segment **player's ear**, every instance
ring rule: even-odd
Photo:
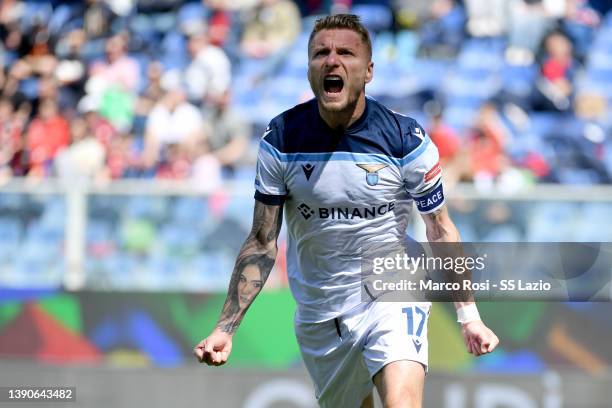
[[[370,61],[367,68],[365,82],[368,83],[373,79],[374,62]]]

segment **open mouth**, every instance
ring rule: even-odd
[[[323,83],[325,92],[330,93],[340,93],[342,90],[344,85],[343,80],[340,76],[336,75],[326,75]]]

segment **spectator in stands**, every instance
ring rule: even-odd
[[[491,182],[505,170],[508,166],[509,160],[505,152],[505,146],[511,134],[503,123],[494,103],[488,102],[483,104],[478,113],[472,130],[469,139],[467,150],[471,165],[467,173],[467,178],[473,180],[477,184],[487,184]]]
[[[231,2],[226,0],[204,0],[205,6],[211,9],[221,9],[229,11],[245,11],[256,7],[260,0],[232,0]]]
[[[75,117],[70,124],[71,144],[60,150],[54,162],[57,175],[59,178],[76,182],[83,180],[103,179],[108,177],[108,172],[105,165],[106,153],[105,148],[93,135],[88,125],[86,120],[80,117]]]
[[[397,24],[404,29],[415,29],[421,26],[430,16],[431,4],[431,0],[393,0],[393,7]]]
[[[226,169],[231,170],[238,164],[245,154],[249,144],[250,130],[248,124],[231,108],[231,94],[228,90],[214,98],[209,98],[209,102],[205,110],[205,119],[210,131],[207,140],[208,147],[221,165],[225,166]]]
[[[196,148],[194,151],[194,159],[191,173],[191,177],[194,186],[195,186],[201,191],[209,192],[214,190],[221,186],[222,182],[222,167],[216,155],[211,153],[208,138],[203,138],[196,144]]]
[[[209,8],[208,27],[208,36],[210,44],[214,45],[218,47],[223,47],[230,39],[232,32],[232,30],[236,25],[233,20],[233,15],[226,7],[226,2],[215,0],[204,0],[205,5]]]
[[[534,108],[538,110],[551,110],[564,111],[568,110],[571,106],[574,91],[572,83],[576,67],[576,62],[574,58],[572,45],[568,38],[561,32],[553,32],[546,37],[544,41],[544,58],[540,67],[541,72],[534,98]]]
[[[18,58],[12,65],[9,72],[11,76],[20,81],[41,76],[49,76],[53,74],[57,61],[56,57],[52,54],[53,42],[45,23],[40,16],[34,16],[32,26],[26,26],[26,31],[22,33],[19,25],[13,26],[9,26],[6,41],[7,48],[15,53]]]
[[[106,37],[111,30],[112,24],[117,16],[116,15],[106,1],[100,0],[86,0],[83,6],[85,8],[78,10],[78,16],[83,18],[83,28],[87,37],[91,39]]]
[[[109,149],[114,140],[119,136],[119,132],[112,126],[112,124],[98,113],[99,106],[96,100],[90,96],[86,96],[78,103],[78,111],[85,121],[89,132],[97,141],[103,145],[105,149]]]
[[[29,127],[27,135],[27,148],[29,160],[29,168],[28,175],[37,178],[47,177],[51,174],[52,164],[53,160],[60,149],[68,145],[70,141],[70,128],[68,122],[59,114],[57,102],[53,99],[47,99],[41,102],[37,116],[33,119]]]
[[[462,148],[460,138],[454,130],[443,122],[443,113],[441,105],[437,102],[434,101],[426,103],[425,110],[430,117],[430,125],[427,133],[438,149],[441,165],[445,170],[443,175],[446,185],[453,185],[458,182],[469,166],[469,159],[464,148]]]
[[[0,3],[0,25],[5,26],[15,23],[18,23],[22,17],[25,11],[24,2],[17,0],[5,0]]]
[[[191,61],[185,71],[185,82],[189,100],[193,103],[200,104],[207,98],[218,98],[226,92],[230,86],[231,76],[231,64],[223,49],[210,43],[208,35],[204,30],[191,35],[189,39],[188,48],[191,57]]]
[[[557,19],[562,17],[565,12],[566,0],[514,0],[508,4],[511,6],[509,11],[510,19],[508,38],[508,47],[506,51],[506,58],[509,63],[515,65],[530,65],[534,62],[536,54],[546,33],[553,28]]]
[[[499,37],[506,33],[508,23],[507,19],[508,13],[508,5],[512,0],[464,0],[465,5],[468,18],[467,26],[467,30],[473,37]]]
[[[129,40],[127,33],[123,33],[114,35],[107,40],[105,48],[106,54],[106,60],[93,63],[89,72],[92,80],[97,79],[102,81],[108,87],[113,86],[117,86],[126,91],[133,93],[137,91],[139,80],[139,67],[137,62],[132,58],[127,55],[127,44]]]
[[[147,122],[145,132],[144,161],[145,167],[151,169],[156,167],[164,159],[164,155],[170,145],[177,145],[170,150],[170,159],[176,159],[183,156],[183,151],[189,152],[193,147],[204,135],[203,118],[198,108],[187,102],[185,88],[181,73],[176,70],[165,72],[161,82],[165,93],[150,113]]]
[[[119,135],[111,140],[110,146],[107,150],[107,166],[109,173],[110,179],[133,178],[148,176],[153,172],[144,168],[141,149],[139,147],[139,143],[133,135],[129,133]]]
[[[127,55],[127,45],[129,38],[127,32],[111,36],[106,42],[106,59],[92,64],[90,68],[90,77],[86,85],[87,92],[100,101],[100,113],[118,128],[122,130],[130,129],[133,116],[134,103],[139,83],[139,66],[136,60]]]
[[[182,146],[176,143],[171,143],[166,146],[164,150],[164,155],[155,173],[155,177],[159,179],[174,180],[186,180],[191,173],[191,164],[189,151]]]
[[[59,41],[56,51],[59,57],[59,61],[55,70],[55,77],[58,83],[60,96],[63,100],[68,101],[69,105],[76,106],[78,102],[85,94],[85,87],[87,68],[82,57],[81,52],[86,40],[85,32],[80,29],[76,29],[69,32],[63,37]]]
[[[591,46],[595,31],[601,22],[600,16],[589,4],[588,0],[567,0],[567,5],[564,17],[562,21],[562,29],[571,39],[574,45],[575,50],[575,54],[580,61],[584,61],[589,48]]]
[[[160,61],[151,61],[147,68],[147,86],[139,96],[135,108],[136,115],[143,117],[147,116],[154,106],[162,97],[164,93],[161,84],[161,79],[164,72],[164,68]]]
[[[241,48],[245,55],[254,58],[265,58],[276,54],[291,45],[301,31],[301,19],[298,7],[291,0],[260,0],[258,5],[248,13],[244,23],[244,29],[241,41]]]
[[[429,19],[423,25],[420,31],[421,41],[420,53],[435,58],[450,58],[456,55],[460,48],[464,37],[464,31],[465,15],[462,7],[453,0],[436,0],[431,3]]]
[[[7,96],[0,98],[0,181],[14,175],[23,175],[23,154],[23,132],[25,124],[15,112],[12,101]]]
[[[3,51],[12,54],[16,57],[23,39],[23,34],[21,28],[21,20],[25,11],[25,5],[23,2],[15,0],[5,0],[0,3],[0,40],[3,46]]]
[[[442,167],[446,167],[446,164],[453,160],[459,151],[461,142],[458,136],[452,128],[446,125],[443,121],[443,116],[440,104],[436,102],[429,102],[426,106],[426,112],[431,116],[430,125],[427,133],[438,149],[440,160]]]
[[[7,66],[2,69],[0,73],[0,95],[10,98],[23,100],[26,97],[19,92],[19,79],[14,76],[10,67]],[[17,101],[13,100],[13,104],[16,105]]]

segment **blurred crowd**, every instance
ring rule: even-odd
[[[93,179],[105,180],[132,177],[195,180],[202,188],[214,188],[241,167],[253,167],[253,124],[233,108],[234,73],[245,60],[269,61],[269,76],[301,33],[308,31],[309,16],[325,13],[350,11],[365,3],[373,3],[389,11],[390,21],[379,23],[394,32],[411,31],[419,35],[418,55],[427,59],[454,59],[467,38],[506,38],[505,57],[508,64],[522,66],[537,64],[539,80],[530,95],[519,98],[511,94],[501,96],[516,109],[515,117],[532,110],[563,112],[575,108],[574,76],[584,60],[595,33],[612,1],[598,0],[395,0],[362,2],[347,0],[201,0],[94,0],[78,1],[2,0],[0,8],[0,180],[16,176],[36,178]],[[444,123],[441,106],[429,107],[428,131],[441,150],[441,156],[458,179],[473,180],[482,175],[495,178],[509,163],[505,148],[509,141],[508,130],[495,103],[486,102],[481,107],[466,136]],[[525,158],[523,166],[542,179],[550,172],[544,159],[536,155]],[[375,15],[365,22],[376,28]]]

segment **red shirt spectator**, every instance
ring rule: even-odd
[[[45,175],[46,171],[46,167],[53,159],[59,150],[70,143],[70,128],[69,124],[63,117],[59,115],[56,101],[48,99],[42,102],[38,116],[31,122],[27,136],[27,146],[29,154],[30,173],[37,175]]]
[[[448,126],[441,122],[441,115],[437,115],[432,118],[431,127],[428,132],[431,139],[438,149],[441,164],[443,165],[447,162],[455,157],[459,151],[460,147],[460,140],[456,133]]]
[[[508,137],[507,130],[501,121],[495,105],[487,103],[481,107],[474,128],[474,132],[469,144],[468,149],[471,159],[472,175],[486,174],[492,177],[498,176],[504,168],[507,163],[507,159],[504,148],[505,143]]]

